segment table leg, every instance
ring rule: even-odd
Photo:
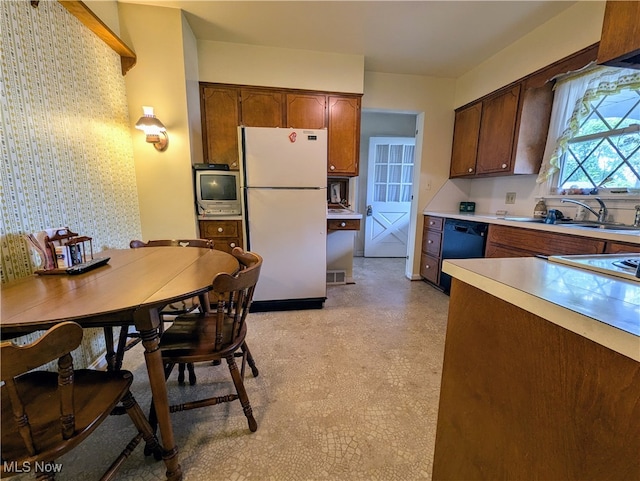
[[[145,349],[145,358],[154,405],[158,421],[162,444],[164,449],[163,458],[167,469],[166,474],[168,481],[181,481],[182,473],[178,458],[178,449],[175,443],[169,411],[168,397],[161,355],[158,345],[159,339],[157,329],[160,321],[157,309],[151,309],[149,312],[136,312],[136,325],[143,324],[145,328],[139,329],[143,345]],[[150,322],[157,327],[152,329],[146,328]],[[148,317],[144,319],[146,313]]]

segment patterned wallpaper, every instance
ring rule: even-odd
[[[29,275],[38,263],[21,235],[51,227],[67,226],[79,233],[93,237],[94,252],[110,247],[126,248],[131,239],[141,237],[140,219],[124,77],[121,73],[119,56],[68,12],[56,1],[41,1],[36,9],[27,1],[1,1],[0,5],[0,51],[1,55],[0,114],[0,146],[2,155],[0,200],[2,209],[0,232],[2,283]],[[94,349],[101,349],[100,339],[85,333]]]

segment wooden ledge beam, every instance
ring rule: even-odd
[[[122,74],[125,75],[135,64],[137,60],[136,55],[116,34],[93,13],[85,3],[81,1],[63,0],[58,0],[61,5],[66,9],[117,53],[121,56],[121,62]]]

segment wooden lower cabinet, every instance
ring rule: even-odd
[[[640,253],[640,244],[632,244],[612,241],[608,241],[606,244],[605,253],[609,254],[624,253]]]
[[[530,229],[491,224],[489,229],[485,252],[485,257],[495,258],[500,257],[526,257],[540,255],[598,254],[604,253],[606,241],[597,239]]]
[[[432,476],[433,481],[486,480],[624,480],[637,479],[640,472],[640,363],[510,303],[453,278],[446,336]]]
[[[422,248],[420,270],[420,275],[427,281],[438,286],[440,280],[442,239],[444,223],[444,218],[425,215],[424,218]]]
[[[200,237],[213,240],[215,249],[230,253],[234,247],[243,247],[242,224],[242,220],[199,220]]]

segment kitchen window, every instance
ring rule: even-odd
[[[640,72],[635,70],[589,66],[581,71],[568,74],[557,79],[555,98],[547,143],[542,166],[538,179],[539,183],[547,182],[551,194],[561,194],[588,193],[595,190],[640,189]]]

